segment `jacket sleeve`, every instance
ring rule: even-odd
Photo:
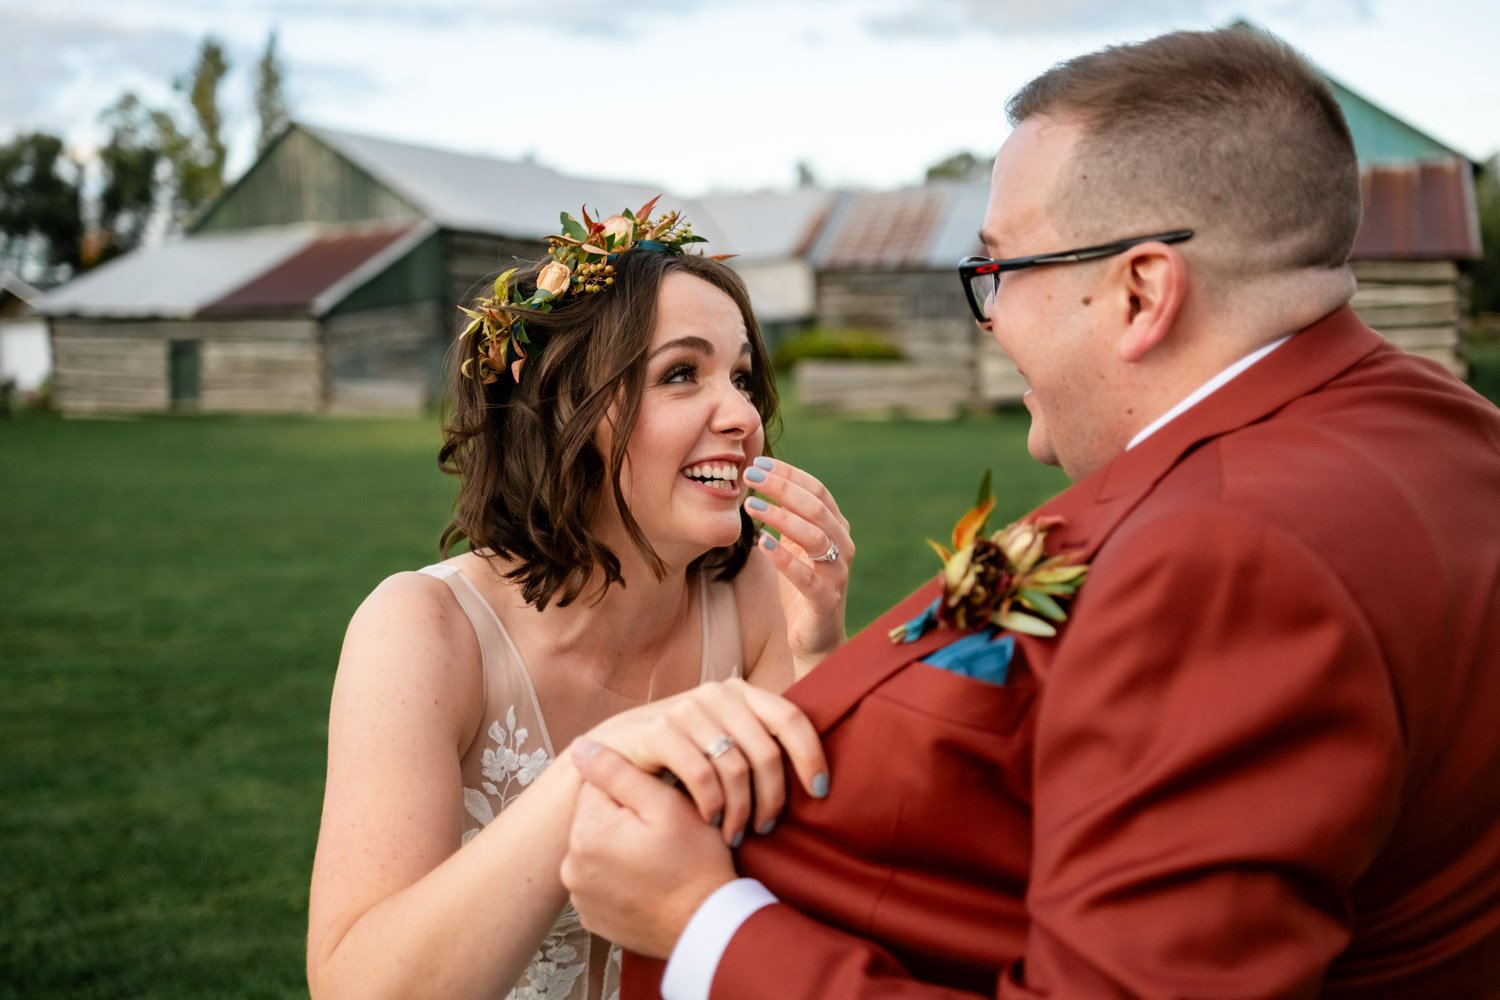
[[[1034,852],[1026,901],[1030,927],[1023,955],[997,977],[1000,1000],[1213,997],[1285,1000],[1316,996],[1325,969],[1351,938],[1351,888],[1376,854],[1391,824],[1400,787],[1402,739],[1395,701],[1375,638],[1341,581],[1318,555],[1288,533],[1215,506],[1120,532],[1100,554],[1047,670],[1036,720]],[[769,983],[779,998],[944,998],[962,995],[914,980],[883,950],[778,905],[757,912],[731,941],[713,983],[714,1000],[761,997]]]

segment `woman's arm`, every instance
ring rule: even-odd
[[[478,645],[466,620],[441,583],[416,574],[401,574],[383,583],[356,612],[346,636],[330,710],[328,777],[310,898],[308,981],[314,998],[457,997],[502,996],[518,979],[567,899],[558,877],[579,780],[566,752],[460,852],[462,825],[460,756],[480,724],[483,707]]]

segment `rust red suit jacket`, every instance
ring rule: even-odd
[[[832,766],[829,798],[794,797],[772,837],[749,837],[738,864],[784,900],[753,915],[731,941],[713,982],[713,999],[993,996],[1004,998],[1500,998],[1500,411],[1430,364],[1396,352],[1345,308],[1310,327],[1166,427],[1041,509],[1069,519],[1051,538],[1093,566],[1058,639],[1020,638],[1010,683],[997,687],[918,662],[957,636],[943,629],[899,648],[884,635],[937,594],[930,584],[873,625],[789,692],[819,728]],[[631,962],[626,993],[655,990],[660,967]]]

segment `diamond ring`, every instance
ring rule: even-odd
[[[838,561],[839,555],[839,551],[836,544],[831,541],[829,547],[825,553],[820,556],[811,558],[810,562],[817,563],[834,563]]]

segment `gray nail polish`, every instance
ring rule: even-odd
[[[743,830],[739,830],[734,836],[730,844],[731,849],[736,849],[740,847],[743,842],[744,836]]]
[[[761,543],[766,550],[774,550],[778,544],[774,536],[767,534],[762,534],[761,539]]]
[[[762,835],[769,835],[774,829],[776,825],[775,819],[771,819],[762,824],[758,831]]]
[[[766,477],[766,472],[759,468],[751,468],[746,470],[745,477],[747,481],[755,483],[761,483],[765,481]]]
[[[768,509],[768,504],[763,499],[752,497],[747,500],[747,505],[751,510],[762,511]]]
[[[753,464],[760,469],[769,470],[774,467],[774,461],[766,456],[761,456],[754,459]]]
[[[825,773],[820,773],[815,775],[812,781],[812,795],[816,798],[823,799],[829,794],[829,776]]]
[[[722,825],[723,817],[722,811],[716,812],[711,820],[711,825],[717,828]]]

